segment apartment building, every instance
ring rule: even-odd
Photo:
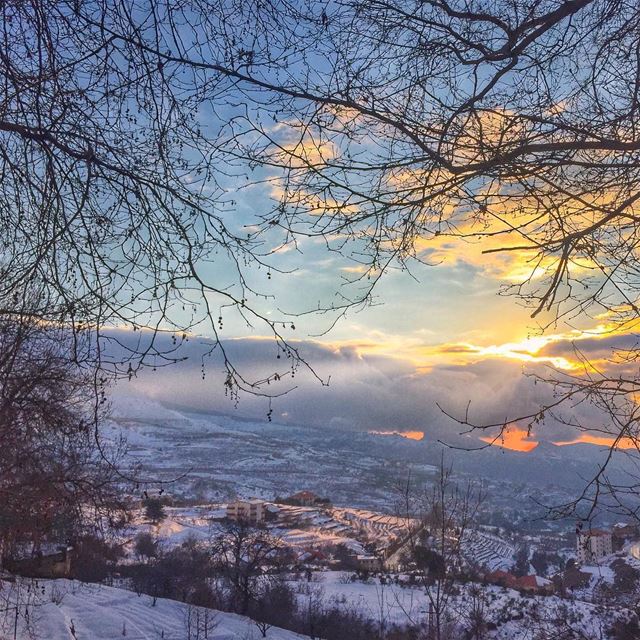
[[[587,531],[581,531],[577,532],[576,552],[577,561],[581,564],[587,564],[603,557],[609,555],[613,552],[612,534],[608,531],[597,529],[592,529]]]
[[[266,505],[265,501],[258,499],[248,499],[246,500],[240,499],[228,504],[226,510],[226,515],[228,519],[237,522],[246,522],[256,524],[264,522],[266,515]]]

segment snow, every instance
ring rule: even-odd
[[[186,618],[189,608],[185,603],[159,598],[154,606],[152,597],[116,588],[67,580],[47,580],[33,581],[19,579],[14,583],[0,582],[0,600],[10,615],[0,616],[0,637],[13,637],[13,605],[19,588],[21,607],[18,640],[109,640],[122,637],[132,640],[183,640],[186,636]],[[427,615],[427,600],[423,589],[395,584],[382,585],[376,578],[363,582],[350,582],[350,573],[327,571],[313,574],[311,582],[304,580],[290,580],[301,606],[309,599],[321,598],[327,605],[346,609],[355,608],[374,621],[384,619],[387,624],[405,625],[410,620],[424,623]],[[587,602],[562,599],[556,596],[524,596],[513,590],[484,585],[481,590],[486,606],[486,616],[497,625],[485,637],[492,640],[507,640],[527,638],[532,621],[547,620],[549,625],[565,617],[573,618],[577,631],[587,635],[601,627],[608,628],[617,616],[626,616],[622,608],[599,606]],[[197,611],[203,616],[206,611],[216,623],[216,628],[208,633],[211,640],[259,640],[260,634],[252,621],[246,617],[192,607],[192,616]],[[474,585],[461,586],[460,594],[452,597],[451,608],[463,623],[468,616],[470,604],[469,591]],[[303,636],[277,628],[270,628],[267,638],[273,640],[301,640]],[[28,606],[30,628],[26,623],[24,604]]]
[[[164,545],[168,548],[180,545],[190,539],[205,541],[210,539],[217,531],[217,526],[214,520],[222,515],[224,510],[217,507],[211,508],[202,507],[192,508],[169,508],[165,508],[166,518],[157,524],[152,524],[146,521],[142,510],[136,512],[133,522],[125,531],[120,534],[122,541],[132,541],[138,533],[150,533]]]
[[[478,566],[486,568],[491,571],[500,570],[507,570],[513,565],[515,549],[512,545],[499,537],[479,530],[470,530],[465,538],[463,542],[463,553],[466,559],[471,563]]]
[[[578,600],[563,599],[557,596],[523,595],[517,591],[488,585],[478,585],[485,603],[487,620],[495,622],[497,628],[484,636],[493,640],[512,640],[530,638],[532,621],[545,619],[550,631],[555,623],[572,612],[576,620],[575,628],[586,637],[603,624],[607,628],[617,616],[625,617],[629,612],[620,607],[608,607]],[[379,621],[382,616],[388,624],[404,625],[411,621],[425,624],[428,614],[428,601],[423,588],[394,584],[381,585],[378,579],[370,579],[366,582],[348,580],[351,574],[346,572],[328,571],[314,574],[312,582],[292,582],[302,605],[307,598],[321,596],[326,603],[359,610],[374,621]],[[459,585],[461,594],[451,597],[450,607],[463,625],[470,615],[471,599],[468,592],[474,585]]]
[[[614,573],[612,569],[608,566],[603,564],[604,565],[595,565],[591,566],[587,565],[581,565],[580,570],[586,573],[590,573],[593,575],[606,580],[609,582],[613,582],[614,577]]]
[[[145,595],[139,596],[132,592],[115,588],[66,580],[38,581],[37,596],[33,591],[29,594],[30,600],[29,614],[35,638],[39,640],[73,640],[72,628],[77,640],[112,640],[123,637],[129,640],[183,640],[186,636],[186,619],[188,605],[180,602],[159,598],[154,606],[151,598]],[[261,635],[251,620],[242,616],[194,607],[193,611],[199,610],[202,617],[205,611],[216,618],[217,626],[209,635],[210,640],[257,640]],[[271,640],[300,640],[303,636],[277,628],[270,628],[267,638]],[[18,584],[3,582],[0,594],[14,600]],[[0,618],[0,635],[13,631],[13,614],[7,618]],[[32,640],[22,615],[17,640]],[[21,587],[22,593],[26,594],[26,581]]]

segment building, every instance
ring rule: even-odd
[[[549,593],[553,591],[554,587],[552,581],[534,574],[518,577],[509,572],[499,570],[485,573],[485,581],[488,583],[519,590],[524,591],[540,593]]]
[[[72,569],[72,556],[73,548],[69,546],[59,546],[49,545],[49,548],[44,548],[38,553],[26,555],[19,555],[3,558],[2,563],[3,568],[12,573],[27,577],[38,578],[67,578],[71,577]]]
[[[588,531],[577,530],[576,557],[579,564],[588,564],[594,561],[611,554],[613,550],[612,534],[608,531],[597,529],[592,529]]]
[[[254,524],[258,524],[264,522],[267,511],[266,504],[263,500],[255,499],[248,499],[246,500],[240,499],[228,504],[226,510],[226,515],[228,519],[237,522],[244,522]]]
[[[495,570],[485,574],[485,579],[488,583],[511,588],[517,588],[518,578],[510,572],[499,570]]]
[[[523,576],[516,579],[516,588],[517,588],[523,591],[539,593],[551,593],[555,589],[552,581],[537,575],[533,574],[531,575]]]
[[[378,557],[370,555],[356,555],[357,568],[361,571],[374,572],[382,570],[382,562]]]

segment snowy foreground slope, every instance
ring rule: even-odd
[[[456,585],[456,594],[451,596],[448,610],[455,620],[458,631],[455,638],[464,638],[474,618],[480,611],[488,626],[482,637],[488,640],[531,640],[535,638],[579,638],[583,640],[600,640],[611,636],[607,634],[616,621],[624,621],[633,618],[632,611],[620,606],[608,606],[580,600],[563,599],[553,595],[547,596],[522,594],[514,590],[495,586],[469,583]],[[412,623],[426,629],[428,617],[428,602],[421,588],[391,584],[381,585],[378,578],[371,578],[365,582],[349,582],[347,573],[332,571],[315,574],[312,584],[299,583],[297,591],[301,603],[318,592],[325,603],[338,603],[346,609],[353,608],[375,622],[384,621],[386,628],[395,625],[402,626]]]
[[[19,589],[20,614],[17,640],[112,640],[125,638],[129,640],[184,640],[188,638],[188,617],[191,612],[191,637],[195,638],[196,613],[200,611],[200,624],[204,625],[204,613],[209,612],[208,637],[212,640],[256,640],[262,636],[254,623],[246,617],[189,606],[181,602],[158,598],[154,607],[152,597],[121,589],[67,580],[39,580],[36,588],[27,588],[27,583],[1,583],[0,597],[5,610],[8,603],[14,606]],[[0,640],[14,638],[14,610],[0,618]],[[266,635],[269,640],[301,640],[305,637],[286,630],[271,627]]]
[[[152,597],[121,589],[67,580],[45,580],[34,583],[25,579],[14,583],[0,582],[0,640],[14,639],[15,601],[20,601],[18,631],[15,637],[19,640],[167,640],[192,640],[205,637],[203,631],[204,615],[208,616],[208,639],[213,640],[260,640],[262,636],[255,623],[246,617],[189,606],[181,602],[158,598],[154,607]],[[612,637],[613,624],[633,617],[632,612],[621,607],[597,605],[585,601],[565,600],[556,597],[524,596],[512,590],[486,586],[479,590],[473,585],[460,586],[459,593],[450,601],[450,609],[456,620],[457,637],[464,637],[475,612],[481,611],[487,625],[483,636],[488,640],[525,640],[561,637],[593,640]],[[311,583],[304,581],[292,583],[300,605],[319,600],[328,606],[360,611],[362,615],[389,630],[396,625],[403,629],[409,622],[425,630],[427,619],[426,599],[421,589],[380,584],[378,580],[350,583],[342,572],[325,572],[314,577]],[[274,627],[267,631],[267,640],[303,640],[308,637]],[[200,624],[200,635],[195,632],[198,616]],[[191,634],[187,625],[191,615]]]

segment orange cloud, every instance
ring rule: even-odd
[[[370,434],[377,435],[396,435],[405,438],[413,440],[420,441],[424,439],[424,431],[377,431],[369,431]]]
[[[539,444],[539,440],[537,440],[525,429],[521,429],[517,427],[509,427],[497,438],[488,436],[484,436],[480,438],[483,442],[495,445],[506,449],[523,452],[529,452],[535,449]],[[601,436],[585,433],[571,440],[563,441],[552,441],[555,446],[563,446],[579,444],[588,444],[609,447],[615,446],[615,448],[623,450],[630,449],[638,449],[638,443],[632,438],[624,437],[617,440],[613,437]]]
[[[546,336],[539,338],[527,338],[519,342],[501,344],[497,345],[479,346],[466,343],[443,345],[437,349],[441,353],[474,356],[478,358],[494,358],[512,359],[532,363],[547,363],[559,369],[570,370],[582,367],[581,363],[573,362],[562,356],[554,356],[536,355],[549,341]]]
[[[497,438],[488,436],[484,436],[480,438],[483,442],[496,445],[506,449],[523,452],[530,452],[538,446],[539,441],[530,439],[530,435],[526,429],[522,429],[515,427],[509,427],[503,431],[501,435]]]
[[[610,325],[601,324],[589,330],[573,330],[563,333],[524,337],[520,340],[501,343],[480,345],[467,342],[447,343],[418,349],[422,356],[431,356],[435,358],[439,355],[458,364],[462,364],[484,358],[495,358],[520,361],[524,363],[545,363],[562,370],[577,371],[592,370],[594,366],[605,364],[599,360],[593,360],[589,362],[579,359],[571,349],[574,342],[579,349],[581,340],[604,340],[618,334]],[[548,353],[544,350],[555,345],[560,347],[560,354]]]
[[[524,365],[547,364],[557,369],[576,373],[591,372],[597,367],[604,369],[611,363],[602,356],[610,348],[606,339],[627,334],[616,332],[608,324],[601,324],[589,330],[575,330],[554,334],[529,336],[516,340],[500,343],[448,342],[432,344],[424,343],[433,339],[432,335],[418,332],[407,334],[390,334],[380,331],[365,330],[357,325],[353,325],[353,333],[362,332],[359,338],[336,340],[322,339],[319,343],[334,350],[349,349],[359,356],[376,355],[400,360],[415,367],[417,372],[424,373],[433,367],[442,364],[460,366],[486,360],[518,361]],[[579,350],[581,341],[596,341],[602,340],[602,351],[597,354],[591,351],[588,360],[582,359],[574,351],[574,345]],[[502,327],[497,325],[496,330],[501,331]],[[260,339],[270,339],[264,336]]]
[[[552,273],[558,265],[558,257],[548,255],[540,256],[535,249],[519,249],[501,252],[500,250],[514,244],[528,245],[532,243],[523,240],[520,234],[513,231],[513,226],[519,226],[527,235],[527,220],[521,218],[516,222],[508,212],[496,211],[495,215],[504,218],[507,222],[492,220],[482,224],[474,221],[456,225],[454,230],[431,237],[421,237],[416,240],[416,251],[420,257],[432,263],[441,263],[451,264],[466,263],[478,268],[486,276],[494,280],[510,284],[540,280]],[[592,268],[593,263],[585,259],[576,259],[568,265],[573,274]]]
[[[618,449],[629,449],[638,448],[638,444],[634,439],[627,437],[620,438],[617,442],[615,438],[611,437],[599,436],[588,434],[582,434],[578,437],[569,441],[561,441],[552,443],[558,446],[563,446],[583,443],[610,447],[614,445]]]

